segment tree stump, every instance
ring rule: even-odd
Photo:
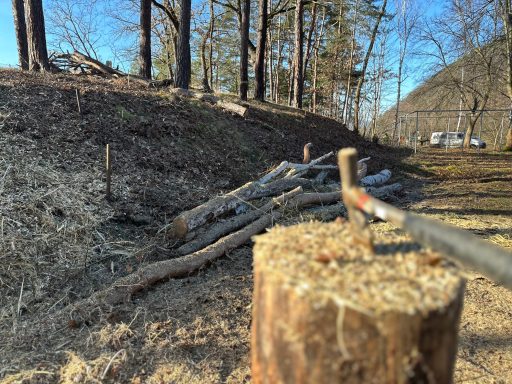
[[[416,244],[397,240],[388,235],[375,245],[375,253],[354,242],[349,224],[340,220],[330,224],[308,223],[285,228],[277,226],[268,233],[255,238],[254,257],[254,289],[252,335],[252,383],[326,383],[451,383],[456,355],[458,325],[463,302],[464,280],[459,277],[454,267],[429,250],[423,250]]]

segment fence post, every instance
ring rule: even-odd
[[[254,256],[254,288],[251,344],[252,380],[254,384],[270,383],[293,384],[370,383],[376,380],[380,383],[430,382],[451,383],[456,353],[458,324],[462,306],[464,283],[455,272],[435,262],[427,262],[438,257],[426,250],[420,252],[412,243],[397,242],[388,244],[375,255],[364,245],[354,242],[350,224],[340,220],[332,223],[305,223],[289,227],[275,227],[269,233],[255,237]]]
[[[416,112],[416,126],[415,133],[414,148],[414,152],[416,155],[417,151],[417,141],[418,137],[419,119],[419,112]]]

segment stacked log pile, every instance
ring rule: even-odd
[[[284,161],[259,178],[225,194],[217,196],[204,203],[177,216],[170,225],[163,229],[181,245],[175,250],[178,257],[146,265],[135,272],[120,279],[108,289],[98,292],[87,301],[93,305],[99,302],[109,305],[114,305],[129,299],[135,293],[161,280],[187,276],[230,251],[246,243],[255,235],[285,219],[289,222],[296,221],[297,213],[313,209],[331,210],[339,215],[343,208],[339,182],[326,182],[329,173],[339,174],[337,165],[321,164],[335,155],[332,151],[311,161],[307,155],[302,164]],[[358,175],[361,185],[365,185],[368,192],[382,199],[394,195],[402,190],[402,186],[397,183],[382,186],[391,178],[391,172],[387,170],[382,171],[375,175],[367,175],[369,158],[359,160]]]

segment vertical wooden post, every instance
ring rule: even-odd
[[[109,199],[111,198],[111,163],[110,148],[109,144],[106,144],[106,198]]]
[[[414,244],[398,241],[382,246],[375,255],[365,247],[352,241],[352,231],[346,222],[306,223],[290,227],[275,227],[269,233],[255,237],[254,258],[254,287],[251,350],[253,384],[269,384],[402,383],[451,383],[456,354],[458,325],[462,306],[464,282],[451,267],[444,267],[436,261],[439,256],[427,250],[418,251]]]
[[[76,98],[78,110],[79,114],[82,115],[81,105],[80,98],[80,90],[78,89],[76,89]]]

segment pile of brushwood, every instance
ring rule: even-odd
[[[257,180],[250,182],[231,192],[215,197],[201,205],[180,214],[166,227],[160,231],[165,231],[182,245],[177,248],[178,257],[148,264],[131,274],[121,278],[110,287],[93,295],[84,302],[84,308],[100,304],[111,306],[130,299],[133,294],[161,280],[187,276],[228,252],[246,243],[253,236],[272,226],[277,222],[286,223],[286,218],[296,218],[296,214],[307,211],[335,217],[344,214],[339,182],[326,182],[330,172],[338,174],[338,166],[320,163],[334,156],[333,151],[309,162],[309,148],[312,144],[306,144],[304,162],[300,164],[284,161]],[[403,188],[397,183],[381,186],[389,181],[392,173],[386,169],[374,175],[367,176],[367,161],[371,158],[366,158],[358,161],[358,173],[360,185],[370,194],[382,199],[391,197]]]

